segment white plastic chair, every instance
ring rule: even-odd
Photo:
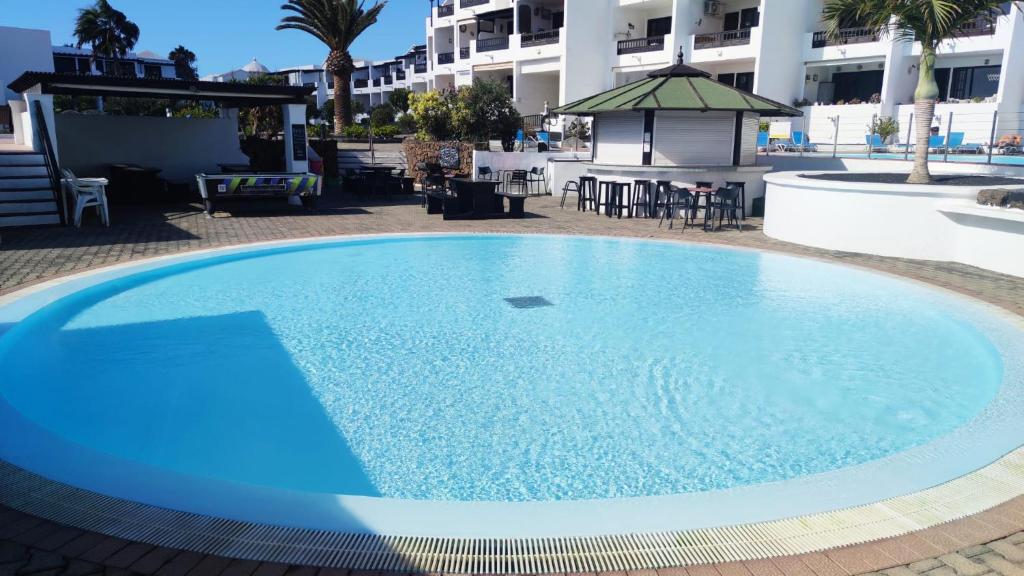
[[[64,183],[74,199],[73,220],[75,228],[80,228],[82,215],[85,209],[91,207],[96,207],[104,225],[109,227],[110,223],[108,205],[105,193],[105,188],[108,183],[107,179],[101,178],[93,178],[79,179],[70,169],[63,169]]]

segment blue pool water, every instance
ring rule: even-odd
[[[398,498],[464,501],[574,500],[698,492],[790,479],[876,460],[935,440],[970,422],[994,399],[1003,382],[1003,358],[961,301],[916,285],[853,269],[771,254],[652,242],[569,237],[443,236],[340,242],[208,258],[120,278],[74,293],[34,313],[0,336],[0,395],[25,417],[61,437],[111,455],[190,475],[293,490]]]

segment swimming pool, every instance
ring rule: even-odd
[[[649,241],[583,237],[439,235],[304,242],[181,257],[78,278],[7,302],[0,317],[9,327],[0,338],[0,458],[50,478],[128,500],[221,517],[302,527],[401,534],[529,535],[615,533],[757,521],[856,505],[926,488],[980,468],[1022,445],[1023,338],[1018,325],[977,303],[863,270],[773,254]]]

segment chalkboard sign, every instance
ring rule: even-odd
[[[301,124],[295,124],[291,126],[292,136],[292,159],[296,161],[307,161],[307,150],[306,127]]]

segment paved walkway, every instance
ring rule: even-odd
[[[0,294],[64,274],[146,257],[250,242],[331,235],[434,231],[587,234],[661,238],[772,250],[858,265],[939,285],[989,302],[1024,316],[1024,280],[958,265],[854,255],[800,247],[774,241],[761,234],[756,220],[746,232],[667,231],[646,220],[615,220],[558,208],[557,198],[537,198],[526,203],[532,218],[517,221],[449,222],[424,214],[417,203],[382,205],[327,202],[313,214],[268,205],[206,219],[196,207],[122,209],[113,213],[114,226],[104,230],[91,221],[80,230],[55,228],[3,232],[0,238]],[[614,576],[842,576],[878,572],[891,576],[980,576],[985,575],[1024,576],[1024,500],[1023,496],[978,515],[902,537],[808,555],[759,561],[619,574]],[[147,545],[68,528],[0,507],[0,576],[87,576],[95,574],[154,574],[162,576],[341,576],[345,571],[236,560]]]

